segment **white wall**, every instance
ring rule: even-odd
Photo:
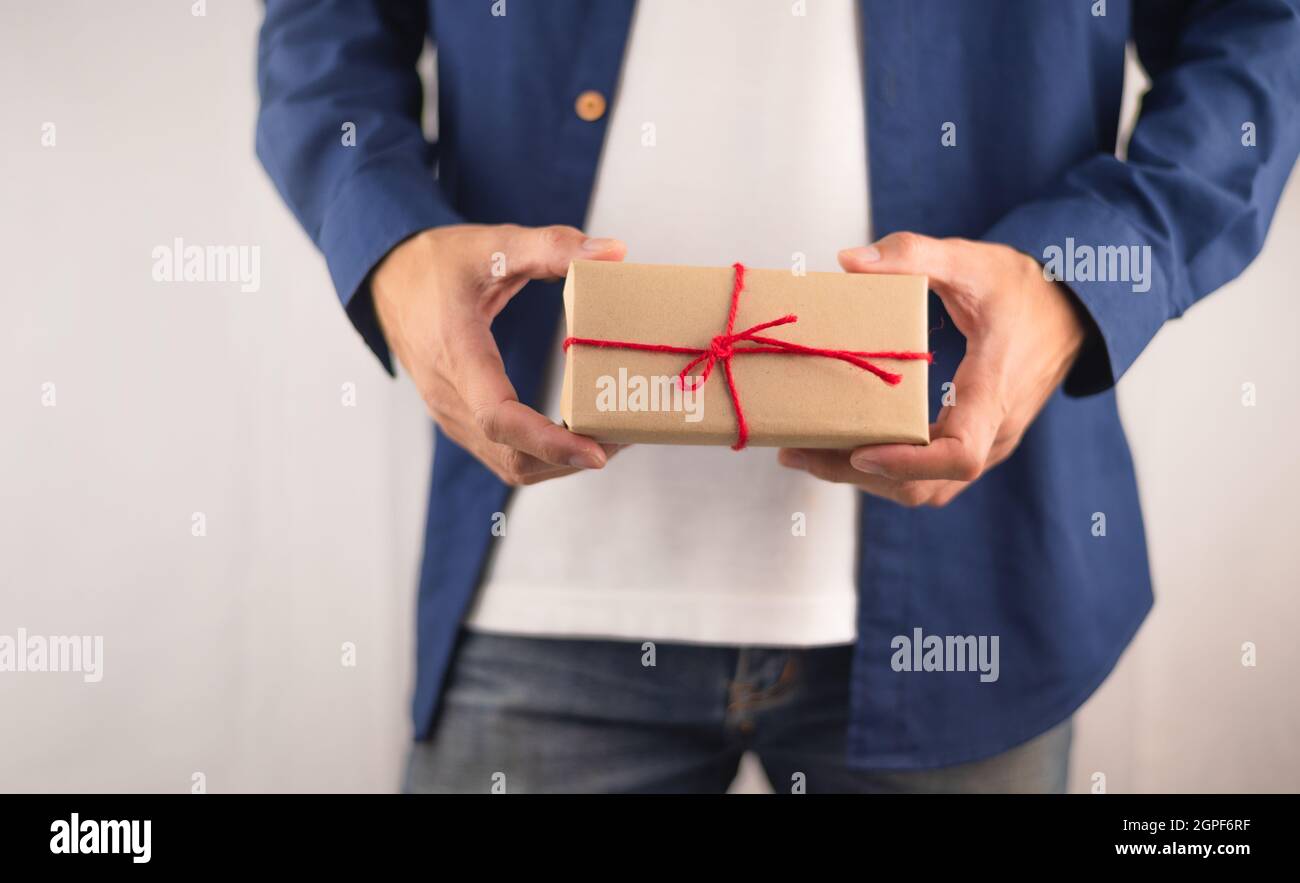
[[[210,790],[389,789],[395,784],[407,731],[406,703],[412,656],[411,616],[430,438],[422,408],[409,385],[394,385],[356,338],[334,298],[323,262],[281,203],[253,155],[254,43],[259,4],[209,2],[206,18],[192,17],[185,2],[5,4],[0,15],[0,78],[8,137],[1,238],[7,245],[0,396],[8,416],[0,477],[0,635],[22,626],[35,633],[104,635],[106,677],[90,686],[70,675],[0,674],[0,788],[188,790],[193,771],[205,772]],[[197,244],[259,245],[262,290],[241,294],[235,284],[160,284],[151,280],[151,249],[178,236]],[[44,121],[56,122],[57,147],[41,148],[38,135]],[[56,382],[57,407],[41,407],[41,384]],[[357,644],[357,667],[340,664],[344,641]],[[194,511],[206,514],[207,537],[190,535]],[[356,408],[342,407],[342,383],[356,383]]]
[[[7,274],[0,329],[0,632],[103,635],[106,676],[94,685],[73,674],[0,674],[0,790],[188,790],[193,772],[205,772],[209,790],[387,790],[396,786],[402,761],[412,652],[411,617],[430,439],[422,409],[409,384],[390,382],[352,332],[332,296],[324,265],[281,204],[251,154],[257,4],[210,2],[202,19],[184,2],[51,2],[0,6],[0,92],[6,131],[0,222]],[[1086,790],[1095,771],[1106,773],[1108,790],[1300,790],[1300,702],[1291,677],[1300,669],[1300,552],[1291,502],[1300,487],[1294,333],[1300,318],[1292,261],[1300,238],[1300,187],[1292,185],[1262,258],[1239,281],[1165,330],[1122,384],[1122,405],[1138,461],[1159,598],[1155,612],[1111,679],[1081,713],[1074,787]],[[234,284],[161,284],[151,281],[152,249],[179,236],[192,243],[260,246],[261,290],[244,294]],[[1239,664],[1245,641],[1258,644],[1258,667]],[[1242,382],[1258,385],[1258,406],[1240,405]],[[339,661],[345,640],[357,644],[357,667]],[[56,124],[56,147],[39,143],[44,122]],[[344,383],[356,383],[356,408],[340,403]],[[206,515],[207,536],[191,535],[193,512]],[[41,405],[46,382],[55,383],[56,407]]]

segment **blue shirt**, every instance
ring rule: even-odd
[[[1104,679],[1152,606],[1152,594],[1135,476],[1112,388],[1163,324],[1238,274],[1256,254],[1300,147],[1300,15],[1296,0],[1143,0],[1061,4],[1016,0],[861,0],[872,213],[878,235],[900,230],[1005,243],[1046,262],[1053,246],[1150,246],[1147,282],[1066,274],[1091,328],[1083,354],[1010,457],[943,509],[910,509],[874,500],[860,523],[858,637],[852,676],[849,760],[860,767],[904,769],[946,765],[990,756],[1037,735],[1070,715]],[[379,358],[391,366],[366,284],[371,269],[400,241],[425,228],[465,222],[582,226],[609,117],[587,122],[574,111],[575,98],[589,89],[614,96],[633,8],[632,0],[509,0],[505,15],[493,15],[494,4],[436,0],[269,0],[259,48],[258,154],[287,203],[322,251],[347,314]],[[461,621],[484,570],[494,513],[504,510],[509,488],[438,431],[419,593],[415,726],[418,739],[430,733]],[[562,310],[557,285],[533,283],[493,323],[505,366],[522,400],[535,406]],[[982,683],[979,671],[896,672],[892,639],[922,634],[998,636],[1000,677]],[[1125,46],[1132,39],[1152,80],[1125,162],[1115,158]],[[428,143],[420,127],[421,87],[414,65],[427,37],[437,46],[438,142]],[[930,340],[936,357],[930,394],[936,408],[965,346],[948,320]],[[344,124],[355,123],[356,146],[341,143]]]

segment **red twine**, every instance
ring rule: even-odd
[[[742,450],[747,444],[749,431],[733,375],[732,360],[735,356],[763,354],[778,354],[832,358],[848,363],[873,374],[889,385],[898,385],[903,376],[884,370],[867,359],[916,360],[933,361],[930,353],[884,351],[867,352],[812,348],[758,334],[766,329],[797,322],[797,316],[791,315],[756,325],[738,333],[734,331],[741,293],[744,287],[744,264],[734,263],[734,282],[725,333],[713,337],[707,348],[700,348],[600,339],[569,337],[563,341],[565,351],[572,345],[691,355],[696,356],[678,374],[678,386],[686,391],[695,391],[707,381],[715,365],[721,361],[738,423],[737,440],[732,450]],[[700,376],[687,387],[687,377],[690,371],[701,363],[704,367]],[[737,348],[738,343],[755,344]]]

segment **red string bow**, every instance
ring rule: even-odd
[[[686,391],[696,391],[707,381],[717,363],[722,363],[738,423],[737,440],[731,447],[738,451],[746,447],[749,431],[732,370],[733,357],[761,354],[776,354],[826,357],[846,362],[873,374],[889,385],[898,385],[903,376],[884,370],[867,359],[920,360],[932,363],[932,355],[928,353],[885,351],[877,352],[849,351],[808,347],[758,334],[768,329],[796,322],[797,316],[790,314],[777,319],[755,325],[741,332],[734,332],[740,296],[744,288],[745,266],[738,262],[733,264],[734,280],[729,313],[725,332],[712,338],[707,348],[701,348],[600,339],[569,337],[562,342],[565,350],[574,345],[691,355],[696,356],[678,374],[678,386]],[[702,363],[703,369],[698,378],[692,378],[688,387],[687,380],[689,373]],[[752,345],[737,348],[738,342]]]

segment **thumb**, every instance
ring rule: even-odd
[[[939,239],[910,232],[898,232],[887,235],[872,245],[841,250],[838,255],[839,262],[845,271],[853,273],[925,275],[929,277],[931,287],[942,296],[945,289],[952,289],[962,284],[961,274],[969,264],[965,253],[972,244],[961,239]]]
[[[581,231],[573,227],[557,225],[537,228],[514,227],[504,244],[505,267],[507,276],[530,279],[562,278],[567,274],[569,265],[574,260],[600,260],[621,261],[626,253],[626,247],[619,239],[591,238]]]
[[[905,274],[926,276],[928,286],[942,300],[947,312],[962,333],[969,337],[974,328],[974,295],[989,287],[984,283],[992,277],[993,269],[984,245],[959,238],[938,239],[910,232],[899,232],[888,235],[872,245],[842,250],[838,255],[841,266],[849,273],[884,274]]]

